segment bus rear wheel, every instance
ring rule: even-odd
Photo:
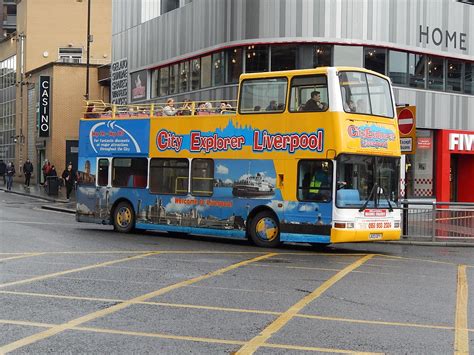
[[[251,221],[249,228],[249,233],[251,241],[256,245],[260,247],[276,247],[280,245],[280,232],[279,223],[276,217],[273,212],[267,211],[263,211],[258,213]]]
[[[128,202],[123,201],[118,204],[114,210],[113,219],[114,230],[121,233],[127,233],[131,232],[134,228],[135,222],[135,218],[134,211],[132,207]]]

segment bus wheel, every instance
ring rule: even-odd
[[[132,231],[134,227],[135,218],[134,213],[132,206],[127,202],[123,201],[118,204],[114,210],[114,216],[113,214],[114,222],[114,230],[123,233],[128,233]]]
[[[276,217],[271,211],[267,211],[260,212],[251,220],[249,234],[252,241],[255,245],[262,247],[277,247],[280,243],[280,235],[279,224]]]

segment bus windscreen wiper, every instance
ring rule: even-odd
[[[381,191],[386,200],[387,200],[389,208],[389,212],[393,212],[393,209],[388,195],[382,187],[381,190]]]
[[[359,212],[363,212],[367,207],[368,204],[378,187],[378,184],[375,182],[373,186],[369,195],[365,201],[363,205],[359,210]]]

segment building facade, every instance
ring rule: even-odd
[[[445,0],[163,0],[113,1],[112,56],[112,97],[118,102],[162,102],[169,97],[181,100],[237,99],[236,85],[241,72],[272,71],[330,65],[344,65],[365,67],[392,77],[397,104],[416,106],[416,138],[412,143],[417,153],[404,156],[402,161],[407,171],[401,193],[410,198],[435,198],[439,200],[474,201],[474,197],[456,188],[465,174],[465,166],[472,167],[474,162],[467,153],[458,157],[459,150],[449,151],[449,145],[443,143],[451,129],[466,135],[474,130],[474,7],[471,1]],[[137,78],[146,91],[136,96],[133,89]],[[128,81],[122,78],[124,69],[128,74]],[[114,79],[114,64],[117,72]],[[474,145],[468,145],[473,152]]]
[[[46,157],[56,166],[58,171],[62,171],[66,163],[77,160],[78,122],[84,110],[84,94],[86,90],[86,72],[89,71],[90,99],[109,99],[109,89],[98,84],[98,67],[111,61],[111,0],[92,0],[90,21],[93,40],[90,44],[90,67],[87,71],[87,38],[88,2],[81,0],[56,1],[52,0],[14,0],[16,13],[15,32],[11,33],[0,44],[0,159],[14,162],[17,167],[17,178],[21,177],[23,163],[28,158],[34,163],[34,182],[41,182],[42,174],[38,174]],[[10,8],[10,2],[3,0],[3,9]]]

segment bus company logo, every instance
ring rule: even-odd
[[[102,152],[133,152],[133,147],[136,153],[141,153],[141,149],[136,139],[123,127],[117,124],[116,121],[108,121],[106,122],[100,122],[96,124],[90,129],[89,136],[90,143],[95,153]]]
[[[373,125],[374,126],[362,126],[348,125],[348,133],[351,138],[360,139],[361,143],[361,147],[366,148],[388,148],[388,141],[395,141],[395,133],[389,129]]]
[[[180,151],[183,143],[183,136],[178,135],[172,132],[170,132],[166,130],[161,130],[157,133],[156,140],[156,144],[157,148],[161,151],[170,150],[174,150],[178,153]]]
[[[299,134],[295,133],[291,134],[269,134],[266,130],[262,131],[254,131],[253,138],[253,151],[259,152],[275,150],[280,151],[288,151],[289,153],[293,153],[297,150],[310,150],[320,152],[323,150],[324,136],[324,131],[320,129],[313,133],[303,133]]]

